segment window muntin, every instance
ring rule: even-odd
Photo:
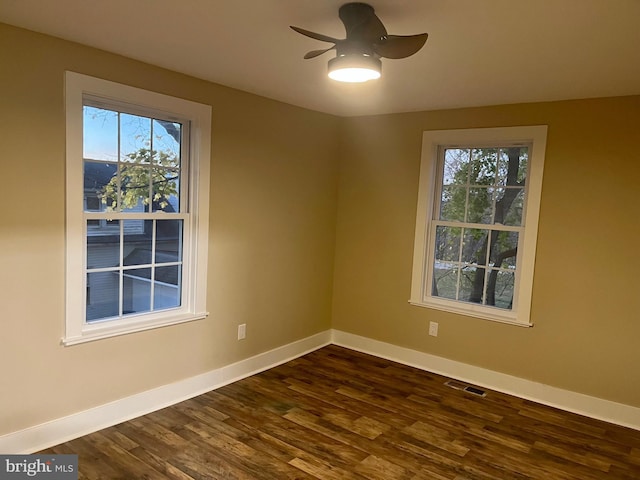
[[[518,325],[530,325],[530,313],[546,136],[546,126],[514,127],[429,131],[424,132],[419,188],[410,304]]]
[[[193,102],[66,71],[65,82],[67,162],[66,175],[66,318],[63,344],[68,345],[199,319],[206,318],[209,175],[211,107]]]

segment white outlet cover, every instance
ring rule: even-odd
[[[238,340],[244,339],[246,336],[246,324],[242,324],[238,325]]]
[[[436,322],[430,322],[429,325],[429,335],[434,336],[438,336],[438,323]]]

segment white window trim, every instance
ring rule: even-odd
[[[66,306],[65,332],[62,341],[65,346],[206,318],[208,236],[211,128],[211,106],[67,71],[65,76],[66,140]],[[168,118],[176,117],[190,120],[190,150],[191,158],[188,197],[192,236],[183,240],[189,246],[185,250],[183,277],[183,285],[187,292],[182,307],[156,313],[135,315],[123,319],[89,323],[85,322],[85,303],[86,295],[84,237],[86,233],[83,212],[83,100],[84,96],[99,97],[118,103],[123,103],[167,113]]]
[[[546,144],[547,125],[531,126],[425,131],[423,137],[415,234],[410,304],[499,322],[523,326],[532,326],[530,315],[539,215]],[[437,179],[438,151],[441,146],[472,145],[494,145],[508,143],[532,143],[527,180],[527,196],[524,221],[525,230],[522,249],[518,261],[519,278],[514,295],[514,310],[509,311],[435,297],[425,294],[427,284],[430,229],[430,222],[434,209],[434,192],[437,188]]]

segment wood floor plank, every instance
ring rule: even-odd
[[[118,479],[197,480],[206,479],[269,480],[640,480],[640,432],[545,406],[487,389],[485,398],[445,386],[447,378],[351,350],[331,345],[256,375],[161,410],[51,448],[41,453],[75,453],[79,455],[79,478],[90,480]]]
[[[435,447],[445,451],[462,457],[468,453],[469,449],[459,444],[457,440],[457,435],[452,435],[447,430],[418,421],[409,427],[403,429],[403,432],[416,439]]]
[[[354,467],[354,471],[366,478],[372,480],[409,480],[415,475],[404,468],[393,463],[383,458],[378,457],[374,455],[370,455]]]
[[[289,462],[290,465],[310,475],[314,478],[320,480],[356,480],[360,479],[364,480],[364,478],[357,474],[331,464],[330,462],[321,461],[317,459],[310,460],[299,458],[295,458]]]

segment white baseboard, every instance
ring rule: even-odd
[[[35,452],[166,407],[207,392],[281,364],[329,344],[331,340],[331,331],[327,330],[312,336],[260,354],[227,366],[193,377],[127,397],[119,400],[5,435],[0,436],[0,452],[4,454],[23,454]]]
[[[207,392],[281,364],[332,343],[344,347],[494,390],[612,423],[640,430],[640,408],[629,406],[561,389],[383,342],[337,330],[328,330],[312,336],[209,372],[48,422],[0,436],[0,452],[4,454],[21,454],[35,452],[160,409]]]
[[[554,387],[433,355],[337,330],[332,330],[332,343],[344,347],[383,358],[455,379],[571,412],[638,430],[640,430],[640,408],[614,402]]]

